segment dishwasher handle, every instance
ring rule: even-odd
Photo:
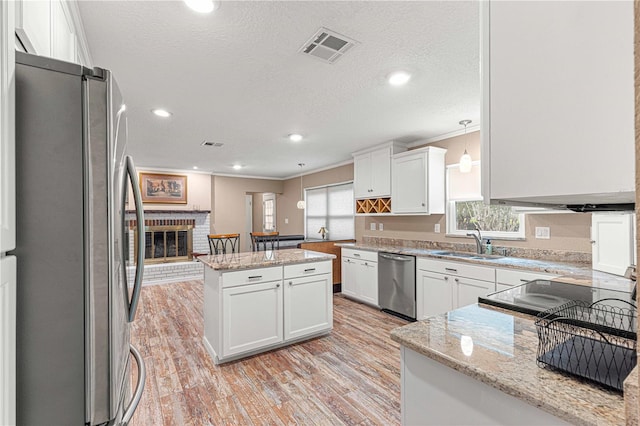
[[[379,253],[379,256],[386,259],[397,261],[410,261],[412,260],[412,256],[408,256],[394,255],[386,253]]]

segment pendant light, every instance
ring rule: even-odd
[[[300,182],[301,191],[301,195],[300,199],[297,203],[297,208],[302,210],[306,208],[306,203],[304,200],[303,185],[302,178],[303,180],[302,172],[302,168],[306,164],[302,163],[298,163],[301,169]]]
[[[466,135],[467,125],[471,123],[473,120],[462,120],[458,123],[461,125],[464,125],[465,145],[465,150],[459,161],[460,173],[470,173],[472,166],[472,160],[470,156],[467,151],[467,140]]]

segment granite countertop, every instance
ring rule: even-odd
[[[541,409],[573,424],[588,425],[616,425],[625,424],[625,400],[619,393],[549,370],[538,367],[536,361],[538,339],[533,317],[478,305],[470,305],[441,315],[394,329],[391,334],[392,339],[400,344],[440,363]],[[638,379],[634,372],[628,380]]]
[[[232,270],[247,269],[301,263],[315,262],[335,259],[335,255],[307,250],[299,249],[281,249],[281,250],[250,252],[245,252],[229,254],[198,256],[198,261],[215,270]]]
[[[597,287],[607,287],[629,291],[633,289],[634,282],[626,278],[594,270],[588,264],[550,261],[504,256],[489,257],[481,259],[472,259],[440,254],[444,250],[412,248],[397,246],[374,245],[359,243],[336,243],[337,246],[362,250],[381,251],[449,261],[463,262],[473,264],[498,268],[523,270],[537,272],[541,272],[559,275],[563,281]]]

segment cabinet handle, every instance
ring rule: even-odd
[[[445,281],[448,281],[450,279],[448,278],[450,277],[446,276],[444,277]]]
[[[361,257],[361,255],[357,253],[354,253],[353,256],[356,257]]]
[[[426,203],[421,203],[421,207],[422,205],[424,208],[425,204]]]
[[[368,262],[365,262],[364,265],[367,266],[368,266]]]
[[[280,286],[279,282],[277,285],[276,283],[276,288],[279,288]]]
[[[260,275],[256,276],[249,276],[248,279],[260,279],[263,277]]]
[[[525,279],[520,279],[521,282],[525,283],[530,281],[531,280]]]
[[[312,272],[316,270],[316,268],[309,268],[304,270],[305,274],[307,272]]]
[[[293,285],[292,281],[289,281],[289,286],[292,286]]]
[[[449,268],[445,267],[445,270],[449,272],[453,272],[456,273],[458,272],[457,269],[451,268]]]
[[[455,282],[458,283],[459,283],[459,278],[455,278]]]

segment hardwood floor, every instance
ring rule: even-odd
[[[281,425],[295,424],[316,425],[400,425],[400,363],[399,346],[388,337],[390,330],[407,322],[340,296],[334,296],[334,329],[329,335],[241,360],[216,366],[203,346],[203,281],[189,281],[181,283],[144,287],[136,320],[132,328],[132,342],[140,351],[147,367],[147,378],[143,397],[131,422],[131,426],[162,425]],[[136,374],[134,370],[132,386],[135,386]]]

